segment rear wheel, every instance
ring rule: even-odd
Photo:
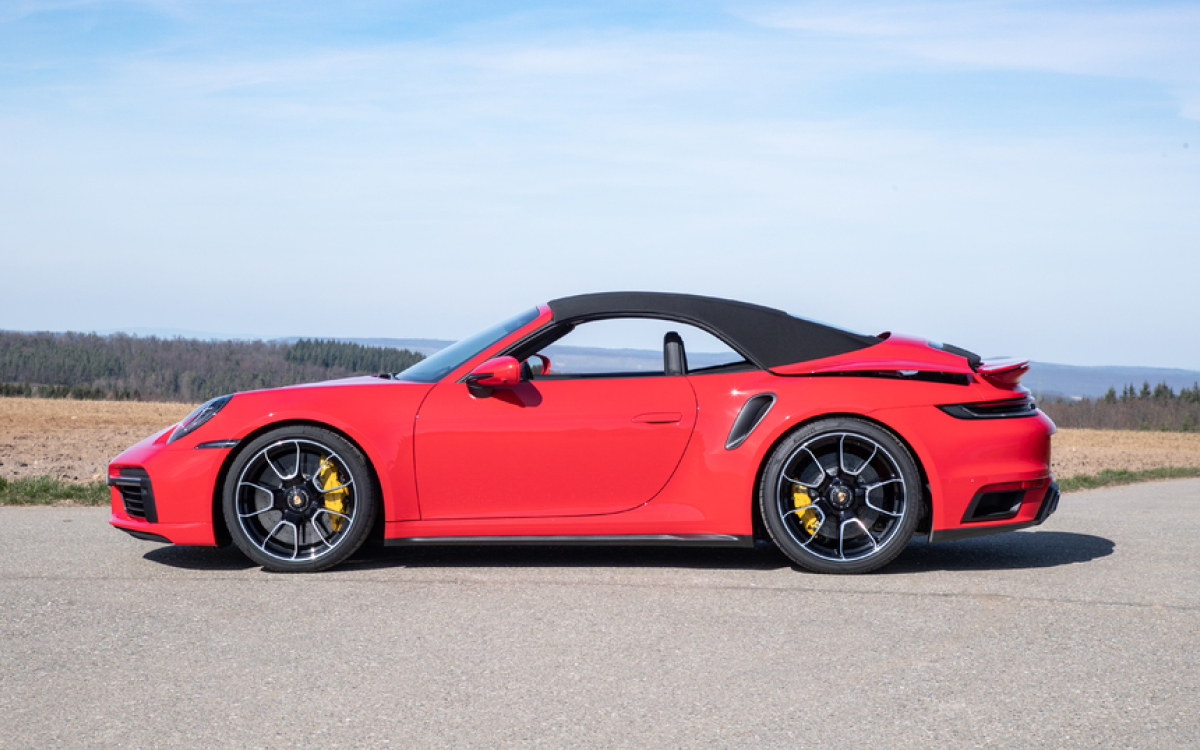
[[[787,438],[771,453],[758,494],[763,520],[773,540],[787,556],[805,569],[825,573],[861,573],[877,569],[894,559],[910,541],[920,513],[921,486],[916,465],[908,451],[892,433],[872,423],[851,418],[834,418],[808,424]]]
[[[235,544],[252,560],[272,570],[292,572],[313,572],[339,564],[356,551],[367,537],[375,516],[377,503],[366,461],[359,451],[342,437],[323,428],[300,426],[270,431],[251,442],[233,463],[224,487],[223,508],[225,520]]]

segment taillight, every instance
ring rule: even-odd
[[[938,408],[951,416],[960,419],[997,419],[1031,417],[1038,415],[1035,401],[1026,395],[1025,397],[998,401],[967,403],[969,404],[939,405]]]

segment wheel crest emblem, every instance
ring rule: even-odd
[[[291,507],[298,510],[302,508],[306,504],[307,498],[303,492],[299,490],[293,490],[288,496],[288,502]]]

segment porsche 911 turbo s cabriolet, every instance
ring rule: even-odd
[[[917,533],[937,542],[1040,525],[1056,509],[1059,493],[1048,466],[1053,425],[1019,384],[1027,362],[985,362],[968,350],[895,334],[861,335],[752,304],[690,295],[630,292],[571,296],[540,305],[440,351],[403,372],[220,396],[200,406],[183,421],[130,447],[109,464],[113,525],[141,539],[184,545],[235,545],[256,563],[277,571],[316,571],[341,563],[373,535],[389,545],[458,544],[649,544],[750,546],[768,538],[799,566],[820,573],[862,573],[889,563]]]

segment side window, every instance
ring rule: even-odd
[[[685,323],[643,318],[617,318],[580,323],[567,334],[538,352],[551,361],[550,374],[543,377],[660,376],[664,374],[664,340],[668,333],[675,332],[681,337],[688,373],[698,373],[717,368],[723,369],[745,363],[744,358],[714,336],[703,330]]]

